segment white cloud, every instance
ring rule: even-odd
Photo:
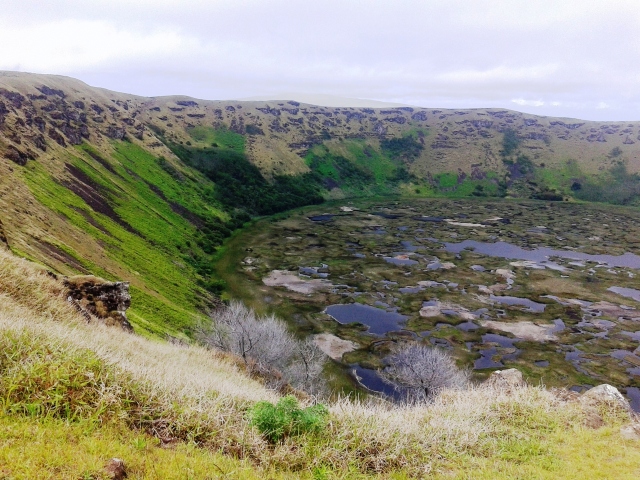
[[[404,0],[393,2],[386,0],[170,0],[4,0],[0,20],[0,68],[72,75],[101,87],[145,95],[180,93],[207,98],[244,97],[286,91],[326,94],[456,108],[490,106],[528,110],[533,113],[605,119],[638,119],[640,96],[640,11],[635,0],[582,0],[578,6],[573,0]],[[603,97],[609,107],[596,108]]]
[[[543,64],[539,65],[517,66],[508,66],[502,65],[487,69],[461,70],[456,70],[441,74],[438,76],[442,81],[473,83],[503,83],[508,82],[547,78],[553,76],[558,70],[558,66],[554,64]]]
[[[545,102],[540,100],[526,100],[522,98],[517,98],[519,99],[512,99],[511,101],[516,104],[522,106],[527,106],[540,107],[545,105]]]
[[[197,45],[197,41],[173,31],[150,30],[146,32],[121,29],[106,21],[63,20],[24,27],[0,24],[0,44],[4,45],[0,53],[0,68],[10,68],[18,63],[23,70],[28,70],[59,73],[70,73],[77,69],[90,69],[94,67],[104,67],[135,59],[153,60],[167,55],[176,54],[187,51]]]

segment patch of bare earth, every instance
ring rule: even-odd
[[[518,338],[525,340],[543,342],[557,340],[556,336],[552,334],[553,325],[549,325],[541,326],[529,321],[524,321],[513,323],[500,322],[498,321],[484,320],[479,323],[484,327],[511,333]]]
[[[330,281],[322,279],[312,279],[308,280],[299,277],[296,272],[281,270],[275,270],[262,280],[265,285],[273,287],[284,287],[291,291],[306,294],[312,294],[329,288],[333,285]]]
[[[419,312],[421,317],[433,317],[442,315],[444,310],[455,312],[462,320],[473,320],[477,318],[477,316],[465,308],[459,305],[447,302],[441,302],[437,301],[434,305],[430,305],[422,307]]]
[[[342,339],[332,334],[324,333],[322,334],[318,334],[313,337],[314,342],[326,355],[335,360],[340,360],[344,354],[355,350],[357,346],[354,342]]]

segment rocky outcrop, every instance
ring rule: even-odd
[[[11,144],[7,149],[5,153],[5,158],[6,158],[21,166],[24,166],[30,158],[34,157],[28,153],[22,151],[16,147]]]
[[[600,404],[602,403],[614,406],[630,412],[630,404],[618,390],[618,389],[608,384],[601,384],[583,393],[580,398],[580,401],[585,404]]]
[[[110,138],[117,140],[121,140],[125,137],[126,133],[125,129],[121,127],[115,126],[109,126],[106,132],[106,135]]]
[[[132,332],[133,329],[127,318],[126,311],[130,307],[131,299],[128,282],[111,282],[89,275],[65,278],[64,283],[69,290],[68,301],[74,305],[85,317],[89,321],[96,319],[109,326],[119,326],[124,330]]]
[[[491,374],[487,381],[487,383],[500,389],[508,390],[526,385],[521,372],[513,367],[509,369],[496,371]]]
[[[125,464],[123,460],[118,458],[112,458],[108,463],[105,468],[105,472],[107,476],[110,480],[122,480],[128,477],[127,470]]]

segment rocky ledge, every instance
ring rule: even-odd
[[[118,326],[127,331],[133,332],[133,328],[127,319],[126,312],[130,305],[131,301],[128,282],[110,282],[91,275],[86,276],[75,276],[64,279],[64,283],[69,291],[67,299],[81,312],[88,321],[97,320],[109,326]]]

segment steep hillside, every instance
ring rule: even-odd
[[[18,85],[14,90],[2,89],[1,117],[3,159],[0,163],[0,204],[6,236],[13,251],[43,263],[55,271],[66,274],[91,272],[111,279],[125,279],[131,282],[135,306],[130,317],[135,325],[153,333],[179,335],[197,321],[196,310],[210,302],[207,290],[212,290],[207,268],[214,246],[235,226],[234,219],[212,200],[212,184],[199,174],[161,156],[173,157],[166,148],[124,141],[125,132],[135,138],[141,125],[132,120],[140,100],[92,89],[78,82],[47,77],[46,88],[31,76],[11,78]]]
[[[316,107],[291,101],[275,102],[204,101],[183,97],[146,98],[103,90],[66,77],[6,72],[0,74],[0,216],[11,250],[64,274],[92,272],[109,279],[130,280],[134,299],[131,316],[134,326],[153,334],[188,335],[199,314],[222,286],[211,277],[211,257],[224,238],[254,215],[270,214],[329,198],[375,194],[517,196],[557,200],[573,197],[624,203],[636,203],[640,193],[636,171],[640,170],[640,122],[608,123],[539,117],[499,109],[455,111],[405,107],[385,109]]]

